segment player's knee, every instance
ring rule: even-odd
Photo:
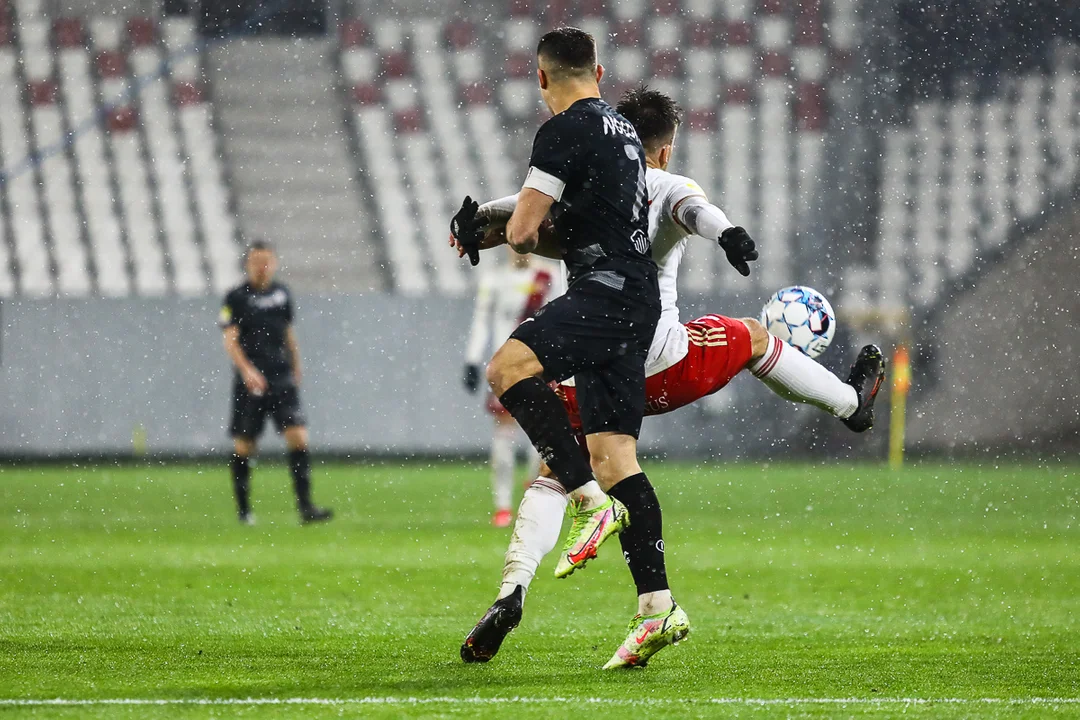
[[[753,318],[742,318],[741,321],[747,328],[750,334],[752,353],[752,360],[763,356],[768,349],[769,341],[769,333],[759,321]]]
[[[254,451],[254,442],[248,438],[234,437],[234,453],[241,457],[250,457]]]
[[[522,343],[511,339],[496,352],[486,369],[486,378],[494,394],[498,397],[515,384],[526,378],[540,375],[543,369],[536,357],[528,347]]]
[[[291,451],[304,450],[308,450],[308,436],[306,427],[302,426],[293,426],[286,429],[284,433],[287,447]]]

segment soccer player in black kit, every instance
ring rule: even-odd
[[[298,394],[301,371],[299,350],[293,327],[293,308],[288,288],[273,279],[277,268],[277,258],[273,247],[265,241],[254,241],[248,248],[245,258],[247,281],[227,294],[220,315],[226,351],[235,368],[230,429],[235,451],[231,460],[232,479],[240,522],[253,525],[255,519],[250,509],[249,461],[268,416],[272,417],[279,432],[284,434],[288,450],[288,460],[301,519],[305,523],[328,520],[333,516],[330,510],[317,507],[312,503],[307,429]]]
[[[565,577],[586,563],[608,537],[617,533],[639,595],[638,610],[626,639],[605,668],[644,665],[654,653],[686,636],[690,626],[685,613],[672,599],[666,576],[660,505],[652,488],[635,455],[645,402],[645,361],[661,310],[656,265],[649,252],[645,153],[633,125],[600,98],[599,82],[604,70],[597,63],[594,39],[577,28],[560,28],[543,35],[538,46],[538,80],[544,102],[554,115],[536,133],[528,174],[505,230],[505,241],[519,253],[535,252],[564,260],[569,274],[569,290],[524,321],[492,358],[486,376],[495,395],[518,422],[568,492],[577,509],[555,576]],[[460,654],[467,663],[490,660],[521,617],[524,587],[504,587],[496,601],[465,640]],[[450,226],[458,249],[476,265],[480,249],[495,244],[471,198],[467,198]],[[592,468],[576,444],[565,409],[547,382],[575,378]],[[554,234],[545,232],[549,216]]]

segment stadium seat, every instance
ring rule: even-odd
[[[131,289],[127,268],[127,256],[123,247],[120,222],[115,212],[102,133],[94,121],[97,107],[82,23],[78,19],[60,18],[54,25],[54,34],[58,51],[58,81],[69,128],[84,128],[73,145],[73,154],[83,208],[87,222],[87,233],[98,292],[104,296],[117,297],[128,295]]]
[[[176,124],[165,81],[144,82],[138,90],[142,122],[150,159],[150,168],[154,182],[155,198],[168,253],[173,286],[181,295],[196,296],[207,292],[207,284],[202,262],[202,253],[198,245],[187,181],[175,131]],[[155,25],[147,18],[129,18],[127,23],[133,69],[137,77],[151,77],[160,68],[164,58],[159,47]]]
[[[54,286],[41,218],[37,186],[32,170],[25,164],[31,153],[31,146],[26,134],[26,119],[21,102],[5,102],[0,104],[0,165],[13,174],[4,185],[10,217],[10,234],[12,238],[19,293],[29,297],[44,297],[54,294]],[[19,98],[22,93],[16,74],[16,54],[11,47],[0,48],[0,97]]]

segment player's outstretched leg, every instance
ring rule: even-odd
[[[838,418],[854,432],[863,432],[870,429],[873,423],[873,406],[881,381],[884,377],[884,362],[880,350],[874,345],[864,346],[853,366],[848,381],[843,381],[833,373],[795,348],[768,333],[758,321],[744,317],[743,322],[750,332],[753,355],[747,367],[751,373],[778,395],[793,402],[813,405]]]
[[[504,639],[521,621],[525,589],[518,585],[511,594],[496,600],[466,638],[460,650],[461,659],[466,663],[487,662],[497,653]]]
[[[874,402],[885,377],[885,362],[881,350],[874,344],[863,346],[853,365],[846,383],[855,389],[858,396],[858,409],[850,416],[841,421],[854,432],[863,432],[873,427],[874,417]]]

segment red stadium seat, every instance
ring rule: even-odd
[[[363,21],[357,18],[350,18],[342,22],[340,33],[340,45],[345,48],[370,44],[370,36],[368,27]]]
[[[753,27],[749,22],[736,20],[727,23],[725,43],[734,46],[740,46],[751,45],[753,38]]]
[[[778,52],[765,52],[762,56],[762,73],[766,76],[776,77],[786,75],[791,69],[791,63],[790,59],[786,54]]]
[[[173,99],[175,104],[180,107],[194,105],[204,102],[204,94],[201,85],[191,82],[182,81],[175,84],[173,90]]]
[[[423,112],[418,108],[411,108],[395,112],[394,117],[396,130],[401,133],[419,132],[423,130]]]
[[[614,43],[623,46],[634,46],[642,44],[644,39],[641,24],[638,20],[624,20],[615,25],[612,34]]]
[[[28,83],[28,95],[31,105],[35,106],[50,105],[56,103],[57,87],[56,83],[50,80],[37,80]]]
[[[389,79],[402,78],[411,74],[412,70],[411,60],[405,52],[399,51],[395,51],[383,55],[380,65],[384,79]]]
[[[821,12],[821,5],[820,0],[804,0],[799,6],[795,19],[794,41],[797,45],[806,46],[817,46],[823,44],[824,39]]]
[[[691,131],[715,132],[717,129],[717,115],[714,110],[709,110],[699,109],[688,112],[687,123]]]
[[[721,28],[720,24],[713,20],[705,19],[696,22],[688,31],[688,38],[690,45],[698,47],[712,47],[718,42],[721,32]]]
[[[60,18],[55,21],[53,26],[55,41],[60,48],[79,48],[84,46],[85,42],[85,36],[82,21],[77,18]]]
[[[460,94],[463,101],[468,105],[483,104],[490,104],[492,97],[492,89],[488,85],[478,82],[464,86],[461,90]]]
[[[152,19],[145,17],[133,17],[128,19],[127,24],[127,31],[130,42],[133,47],[141,47],[153,45],[156,39],[156,26]]]
[[[96,60],[96,64],[99,75],[103,78],[110,78],[121,77],[126,74],[126,59],[123,53],[116,51],[107,50],[98,53]]]
[[[677,50],[661,50],[653,54],[651,64],[651,74],[655,77],[674,77],[680,75],[682,71],[682,53]]]
[[[128,132],[134,129],[137,121],[137,116],[134,108],[130,106],[115,108],[108,111],[106,119],[106,127],[111,132]]]
[[[743,83],[733,83],[726,88],[725,101],[728,104],[749,104],[752,99],[752,91],[750,85]]]
[[[352,89],[352,96],[353,102],[359,105],[373,105],[382,102],[382,93],[379,87],[372,83],[357,83]]]
[[[822,83],[812,82],[800,83],[795,108],[795,119],[796,127],[802,131],[823,131],[827,122],[827,96],[825,87]]]
[[[476,30],[473,24],[464,20],[449,23],[446,29],[446,39],[450,47],[456,49],[464,49],[473,45],[476,41]]]
[[[530,77],[533,73],[535,69],[535,59],[531,53],[521,52],[511,54],[507,59],[505,71],[508,78],[521,78]]]

